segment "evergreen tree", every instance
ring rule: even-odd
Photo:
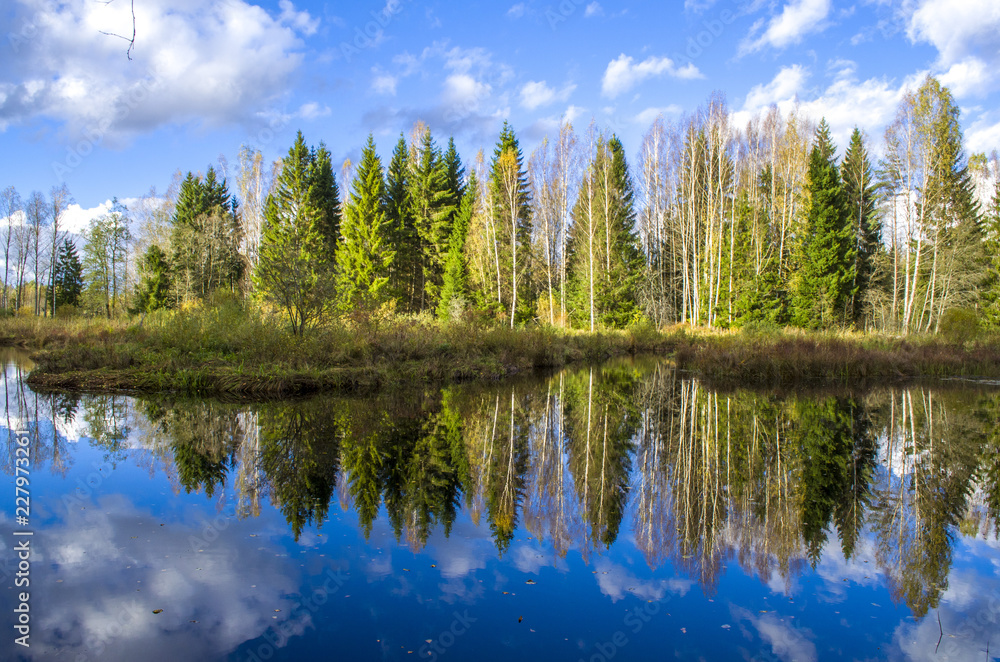
[[[140,283],[137,288],[133,312],[151,312],[158,309],[172,307],[173,301],[171,294],[173,289],[171,267],[163,250],[154,243],[147,250],[140,262],[140,271],[143,275]]]
[[[808,173],[808,191],[809,199],[806,226],[799,258],[798,282],[793,303],[793,320],[797,325],[808,328],[823,328],[843,324],[846,320],[855,283],[855,250],[854,234],[837,166],[834,160],[835,148],[830,142],[828,126],[824,119],[820,125],[810,157]]]
[[[409,196],[414,216],[414,223],[420,242],[420,260],[422,272],[422,293],[420,299],[420,309],[434,309],[439,299],[454,210],[454,195],[449,186],[449,174],[447,166],[434,142],[430,129],[425,129],[421,135],[420,144],[414,148],[411,162]]]
[[[63,242],[59,249],[55,270],[53,277],[53,283],[56,289],[55,298],[57,310],[66,305],[77,306],[83,290],[83,268],[74,243],[67,238]]]
[[[602,324],[612,328],[622,328],[638,320],[641,314],[638,299],[638,288],[644,265],[635,226],[634,193],[631,177],[622,144],[616,136],[612,136],[608,144],[610,155],[610,189],[604,193],[609,197],[607,227],[607,236],[610,242],[610,249],[606,264],[605,284],[600,301]]]
[[[219,180],[214,168],[210,167],[204,177],[196,176],[189,172],[181,184],[173,218],[170,243],[172,250],[170,261],[175,271],[174,285],[178,288],[178,296],[184,298],[204,298],[217,288],[235,289],[243,274],[243,262],[239,255],[240,229],[236,214],[237,204],[230,194],[225,180]]]
[[[390,288],[399,301],[401,308],[412,313],[419,308],[419,298],[423,291],[418,287],[422,276],[419,251],[419,240],[414,223],[410,193],[409,155],[405,137],[401,134],[392,155],[386,175],[386,215],[389,226],[392,246],[395,256],[390,271]]]
[[[980,305],[987,325],[993,328],[1000,328],[1000,181],[998,181],[990,204],[983,217],[983,230],[986,259],[986,275],[983,285]]]
[[[622,145],[616,136],[607,141],[601,137],[573,210],[574,223],[570,230],[567,248],[568,282],[571,317],[579,327],[596,329],[598,325],[611,328],[621,328],[637,320],[641,314],[638,299],[638,284],[643,272],[643,261],[635,228],[634,193]]]
[[[474,172],[470,177],[468,185],[464,189],[464,193],[459,210],[455,218],[449,243],[449,248],[446,259],[441,296],[436,313],[441,320],[451,318],[456,307],[460,308],[464,303],[468,294],[468,276],[464,250],[478,194],[478,184]]]
[[[385,184],[382,163],[376,152],[373,136],[369,135],[344,213],[342,235],[337,254],[341,304],[347,308],[371,308],[386,299],[390,268],[394,255],[391,245],[390,228],[386,219],[386,205]]]
[[[841,167],[844,193],[853,234],[855,253],[854,285],[846,321],[856,324],[862,322],[864,297],[871,287],[875,271],[876,256],[881,245],[882,224],[877,205],[877,190],[862,133],[856,127],[852,134],[850,144]]]
[[[332,255],[328,252],[328,243],[322,231],[323,211],[318,205],[311,179],[311,156],[300,131],[295,141],[284,159],[272,193],[268,197],[265,208],[265,226],[261,237],[260,260],[254,277],[258,295],[281,308],[287,316],[293,334],[302,335],[308,326],[321,316],[333,291]]]
[[[332,259],[335,254],[340,236],[341,214],[340,192],[332,164],[332,156],[322,141],[317,148],[310,151],[308,170],[308,179],[313,203],[319,211],[318,229],[323,239],[326,252]]]

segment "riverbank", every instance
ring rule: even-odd
[[[405,385],[494,379],[577,363],[596,362],[624,355],[651,354],[672,359],[679,369],[721,386],[847,385],[852,387],[930,378],[1000,379],[1000,345],[995,339],[961,344],[931,337],[897,338],[879,335],[808,333],[790,330],[761,333],[701,331],[679,327],[658,331],[648,327],[592,334],[541,327],[511,330],[464,323],[441,324],[426,318],[397,317],[351,324],[331,324],[295,338],[282,325],[237,309],[227,307],[157,314],[142,321],[66,320],[15,318],[0,320],[0,344],[24,347],[37,364],[27,382],[37,388],[93,391],[170,392],[258,397],[277,397],[338,390],[368,390]]]

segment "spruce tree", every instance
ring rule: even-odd
[[[53,280],[56,289],[55,296],[57,310],[65,305],[77,306],[83,290],[83,268],[74,243],[67,238],[63,242],[59,249]]]
[[[468,277],[464,251],[478,193],[478,183],[473,172],[464,191],[461,204],[453,225],[446,259],[442,290],[437,312],[439,318],[445,320],[451,317],[455,309],[467,299],[468,291]]]
[[[332,163],[332,156],[322,141],[317,148],[310,151],[308,171],[309,184],[312,190],[312,201],[320,213],[318,227],[324,241],[325,249],[332,260],[335,254],[340,235],[341,214],[340,193]]]
[[[440,293],[454,210],[454,196],[449,187],[447,166],[434,142],[430,129],[425,129],[421,136],[419,145],[413,151],[410,175],[409,197],[414,215],[414,224],[420,240],[420,261],[422,272],[422,290],[420,308],[433,310],[436,306]]]
[[[369,135],[344,212],[341,241],[337,253],[339,296],[342,308],[349,310],[358,308],[369,309],[384,301],[388,294],[389,274],[394,255],[391,244],[390,228],[386,216],[386,202],[384,172],[381,161],[376,152],[373,136]]]
[[[635,226],[634,191],[623,145],[615,135],[608,143],[610,162],[610,190],[605,193],[611,201],[608,206],[607,231],[611,241],[610,252],[606,264],[605,283],[600,296],[601,320],[604,325],[613,328],[622,328],[638,320],[641,314],[638,298],[638,287],[643,271],[643,259]]]
[[[836,149],[830,141],[828,124],[823,120],[820,125],[810,157],[807,180],[809,201],[805,232],[800,249],[798,282],[793,303],[793,323],[806,328],[825,328],[842,324],[846,321],[855,285],[855,250],[854,234],[838,168],[834,160]]]
[[[210,166],[203,177],[189,172],[181,184],[172,222],[170,261],[175,271],[174,285],[178,290],[177,295],[185,299],[206,297],[217,288],[234,289],[243,275],[243,264],[239,254],[240,232],[235,201],[229,192],[225,178],[220,180],[214,168]]]
[[[864,315],[863,304],[866,294],[871,287],[875,271],[875,259],[881,245],[882,223],[877,204],[877,190],[863,136],[860,130],[855,128],[852,134],[850,144],[840,169],[842,177],[844,193],[853,234],[855,253],[855,280],[847,317],[848,322],[860,324]]]
[[[259,263],[254,276],[257,292],[261,298],[278,306],[287,316],[292,333],[302,335],[309,325],[321,317],[333,292],[333,256],[329,253],[327,239],[322,230],[323,210],[318,206],[311,180],[311,156],[300,131],[284,159],[272,193],[268,197],[265,207],[265,224],[261,240]]]
[[[386,214],[389,225],[392,247],[395,255],[390,272],[390,288],[404,311],[413,312],[419,307],[419,297],[422,292],[417,290],[421,274],[419,254],[419,239],[414,223],[410,193],[409,156],[405,137],[401,134],[394,149],[386,174]]]
[[[986,322],[988,326],[995,329],[1000,328],[1000,180],[995,185],[994,194],[990,204],[983,216],[983,232],[986,258],[986,273],[982,289],[980,305]]]
[[[169,308],[172,304],[171,290],[172,286],[171,267],[167,259],[166,253],[154,243],[147,250],[140,261],[141,282],[137,287],[133,308],[133,312],[145,313],[162,308]]]

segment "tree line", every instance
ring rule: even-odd
[[[996,155],[965,155],[957,105],[948,89],[929,76],[916,91],[905,94],[882,141],[882,159],[873,160],[870,139],[856,128],[842,157],[824,119],[817,127],[795,110],[783,115],[775,106],[739,127],[721,95],[674,124],[658,118],[646,134],[632,166],[618,137],[591,124],[581,136],[566,122],[526,158],[513,129],[505,122],[489,160],[482,152],[464,165],[452,139],[441,149],[428,126],[418,122],[408,138],[401,134],[386,165],[369,135],[359,163],[336,170],[326,145],[309,146],[300,131],[285,157],[269,168],[258,150],[242,148],[232,192],[223,168],[179,177],[167,205],[137,214],[119,205],[89,225],[82,262],[60,238],[57,220],[69,197],[64,188],[21,204],[12,188],[0,195],[0,214],[7,218],[3,308],[17,310],[30,303],[33,314],[48,314],[62,301],[110,316],[183,306],[225,291],[283,315],[296,335],[330,317],[388,312],[433,315],[443,319],[478,318],[513,327],[531,322],[590,330],[621,328],[647,320],[659,326],[677,323],[724,328],[756,324],[813,328],[855,328],[899,333],[936,331],[946,324],[1000,324],[1000,167]]]

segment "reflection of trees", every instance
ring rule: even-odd
[[[325,518],[335,489],[340,457],[340,432],[343,428],[339,409],[321,398],[294,404],[278,403],[263,406],[257,415],[260,428],[260,465],[270,484],[272,500],[285,516],[297,541],[304,526],[314,524],[320,525]]]
[[[564,442],[568,453],[568,464],[575,478],[574,484],[581,512],[587,521],[588,546],[600,544],[608,548],[617,538],[628,495],[634,435],[637,425],[634,376],[626,367],[614,367],[599,370],[595,384],[595,369],[580,372],[568,379],[566,389]]]
[[[156,457],[170,457],[180,486],[211,495],[234,489],[239,516],[257,515],[266,497],[284,513],[295,536],[324,520],[339,484],[341,502],[352,506],[366,537],[383,511],[398,540],[420,550],[436,529],[448,535],[463,506],[477,524],[485,517],[499,552],[506,553],[520,527],[552,545],[553,564],[573,549],[585,557],[616,542],[624,525],[651,566],[669,564],[698,579],[705,591],[713,591],[725,566],[732,561],[764,581],[791,578],[838,547],[848,561],[872,548],[894,596],[920,616],[935,606],[946,586],[955,534],[995,535],[1000,502],[1000,395],[993,392],[935,391],[924,388],[871,392],[862,398],[843,395],[779,395],[746,391],[716,392],[663,366],[624,362],[498,387],[464,385],[438,393],[372,398],[326,398],[243,407],[203,401],[136,401],[120,396],[84,397],[79,403],[93,443],[120,460],[129,448],[150,447]],[[8,416],[39,430],[39,419],[64,428],[78,414],[76,398],[34,395],[17,380],[7,380]],[[65,467],[64,438],[34,434],[39,456]]]
[[[947,585],[955,527],[965,513],[977,468],[984,435],[975,415],[965,403],[948,405],[947,400],[929,389],[908,389],[899,393],[891,392],[883,455],[885,468],[874,487],[873,521],[877,542],[877,558],[886,573],[890,590],[895,600],[904,600],[918,617],[936,607]]]

